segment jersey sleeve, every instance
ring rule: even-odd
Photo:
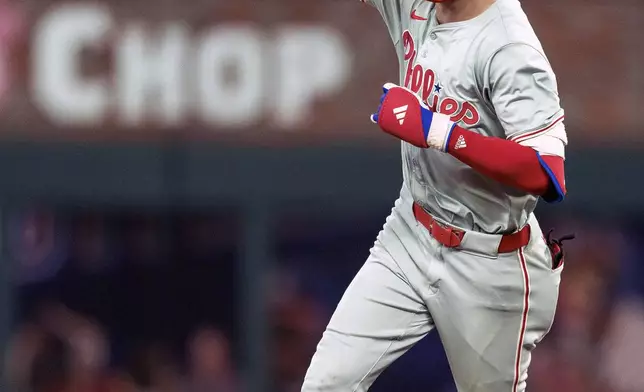
[[[368,4],[377,9],[381,15],[388,29],[390,36],[395,45],[400,40],[402,33],[403,19],[406,15],[408,19],[410,14],[413,0],[359,0],[360,2]]]
[[[484,94],[486,98],[493,107],[496,114],[504,129],[506,138],[524,144],[529,140],[547,134],[560,140],[565,145],[567,141],[563,127],[556,125],[563,122],[564,112],[560,105],[555,75],[547,59],[543,53],[532,46],[522,43],[514,43],[505,46],[491,56],[484,69]]]

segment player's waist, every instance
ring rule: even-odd
[[[511,232],[524,225],[536,206],[537,198],[531,195],[508,194],[508,189],[494,181],[487,181],[477,174],[470,168],[443,162],[431,162],[431,168],[440,168],[440,170],[427,170],[415,167],[413,163],[404,166],[404,186],[403,193],[409,191],[410,199],[418,202],[440,221],[462,229],[486,233],[506,233]]]
[[[467,250],[494,256],[500,253],[508,253],[513,252],[525,246],[529,243],[531,236],[531,226],[529,222],[520,229],[514,232],[506,234],[491,234],[470,230],[466,230],[443,223],[438,220],[421,206],[414,202],[412,205],[413,214],[416,220],[428,230],[430,236],[446,247]]]

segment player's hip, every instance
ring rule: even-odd
[[[561,266],[555,266],[537,219],[531,214],[523,227],[528,237],[521,237],[513,243],[503,242],[503,235],[465,231],[460,243],[451,245],[440,242],[433,234],[414,214],[414,202],[404,189],[380,235],[374,249],[387,252],[408,278],[410,283],[428,300],[434,296],[440,297],[445,296],[455,299],[462,295],[466,295],[463,301],[479,304],[483,308],[501,311],[520,312],[525,308],[524,300],[527,294],[536,302],[531,307],[532,316],[539,326],[548,327],[553,315],[561,274]]]

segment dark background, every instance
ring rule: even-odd
[[[293,1],[126,1],[82,2],[3,0],[0,4],[0,205],[2,248],[0,283],[0,341],[4,355],[1,387],[7,391],[85,392],[148,391],[227,392],[298,391],[308,362],[338,299],[365,259],[401,186],[399,145],[373,128],[367,119],[383,81],[395,79],[397,72],[390,41],[376,11],[354,0],[305,3]],[[567,158],[568,200],[559,206],[540,205],[537,212],[545,230],[554,226],[560,234],[575,232],[578,238],[569,245],[556,324],[534,354],[529,389],[536,392],[644,392],[644,320],[642,248],[644,233],[643,135],[637,114],[644,103],[643,3],[635,1],[522,1],[542,40],[559,78],[570,142]],[[249,122],[228,119],[221,112],[207,121],[196,112],[194,99],[152,83],[153,89],[129,92],[134,97],[146,96],[140,119],[127,123],[120,105],[123,75],[117,66],[120,43],[141,24],[148,35],[144,55],[154,57],[169,25],[187,29],[181,58],[190,64],[202,38],[214,31],[227,49],[260,39],[260,58],[231,57],[220,83],[245,87],[243,73],[252,62],[264,61],[262,106],[248,109]],[[315,48],[334,48],[350,60],[325,52],[334,62],[306,116],[286,124],[273,106],[283,86],[283,63],[273,57],[286,46],[277,32],[292,26],[316,28]],[[438,337],[433,333],[388,370],[374,385],[373,391],[454,391]],[[85,44],[78,53],[56,52],[47,58],[39,41],[53,14],[73,10],[64,27],[91,18],[77,8],[89,4],[111,14],[113,24],[100,41]],[[110,84],[105,114],[82,120],[84,97],[57,66],[55,60],[73,55],[78,66],[74,79],[83,85]],[[173,123],[157,108],[165,102],[160,97],[176,97],[188,115]],[[43,74],[53,78],[58,99],[43,107]],[[257,35],[241,43],[221,33],[242,26]],[[289,60],[311,83],[314,89],[315,67]],[[187,69],[178,84],[192,95],[196,90]],[[150,74],[160,62],[140,62]],[[298,103],[285,100],[282,109],[298,108]],[[62,109],[66,116],[52,116],[51,107]]]

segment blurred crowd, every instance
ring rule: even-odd
[[[228,215],[91,212],[58,214],[38,213],[17,214],[12,220],[9,252],[17,265],[15,272],[17,320],[4,363],[10,392],[244,392],[243,358],[237,300],[241,283],[236,277],[237,243],[235,217]],[[565,245],[567,253],[557,317],[548,337],[537,347],[529,375],[531,392],[644,392],[644,288],[637,226],[626,230],[605,225],[598,231],[571,220],[557,226],[576,232],[578,239]],[[381,213],[354,218],[355,225],[343,225],[338,219],[302,217],[281,219],[276,234],[275,253],[279,263],[272,269],[269,299],[269,364],[272,392],[297,392],[311,356],[328,319],[344,289],[361,264],[380,223]],[[373,387],[373,391],[455,391],[438,337],[434,333],[386,371]]]
[[[11,392],[171,392],[230,392],[243,390],[238,302],[240,285],[237,278],[238,239],[236,218],[230,214],[112,211],[76,211],[68,212],[31,211],[11,215],[8,252],[14,263],[15,303],[18,319],[4,362]],[[318,303],[302,292],[288,274],[276,273],[269,303],[271,339],[271,369],[275,391],[293,391],[297,389],[326,320]]]
[[[167,346],[151,344],[136,350],[126,365],[119,367],[110,366],[110,342],[103,327],[89,318],[73,312],[59,304],[52,304],[43,309],[39,322],[25,322],[17,329],[9,352],[7,361],[9,381],[12,391],[92,392],[161,391],[237,391],[237,381],[231,360],[229,342],[218,329],[210,327],[204,327],[197,330],[187,343],[185,372],[181,368]]]

